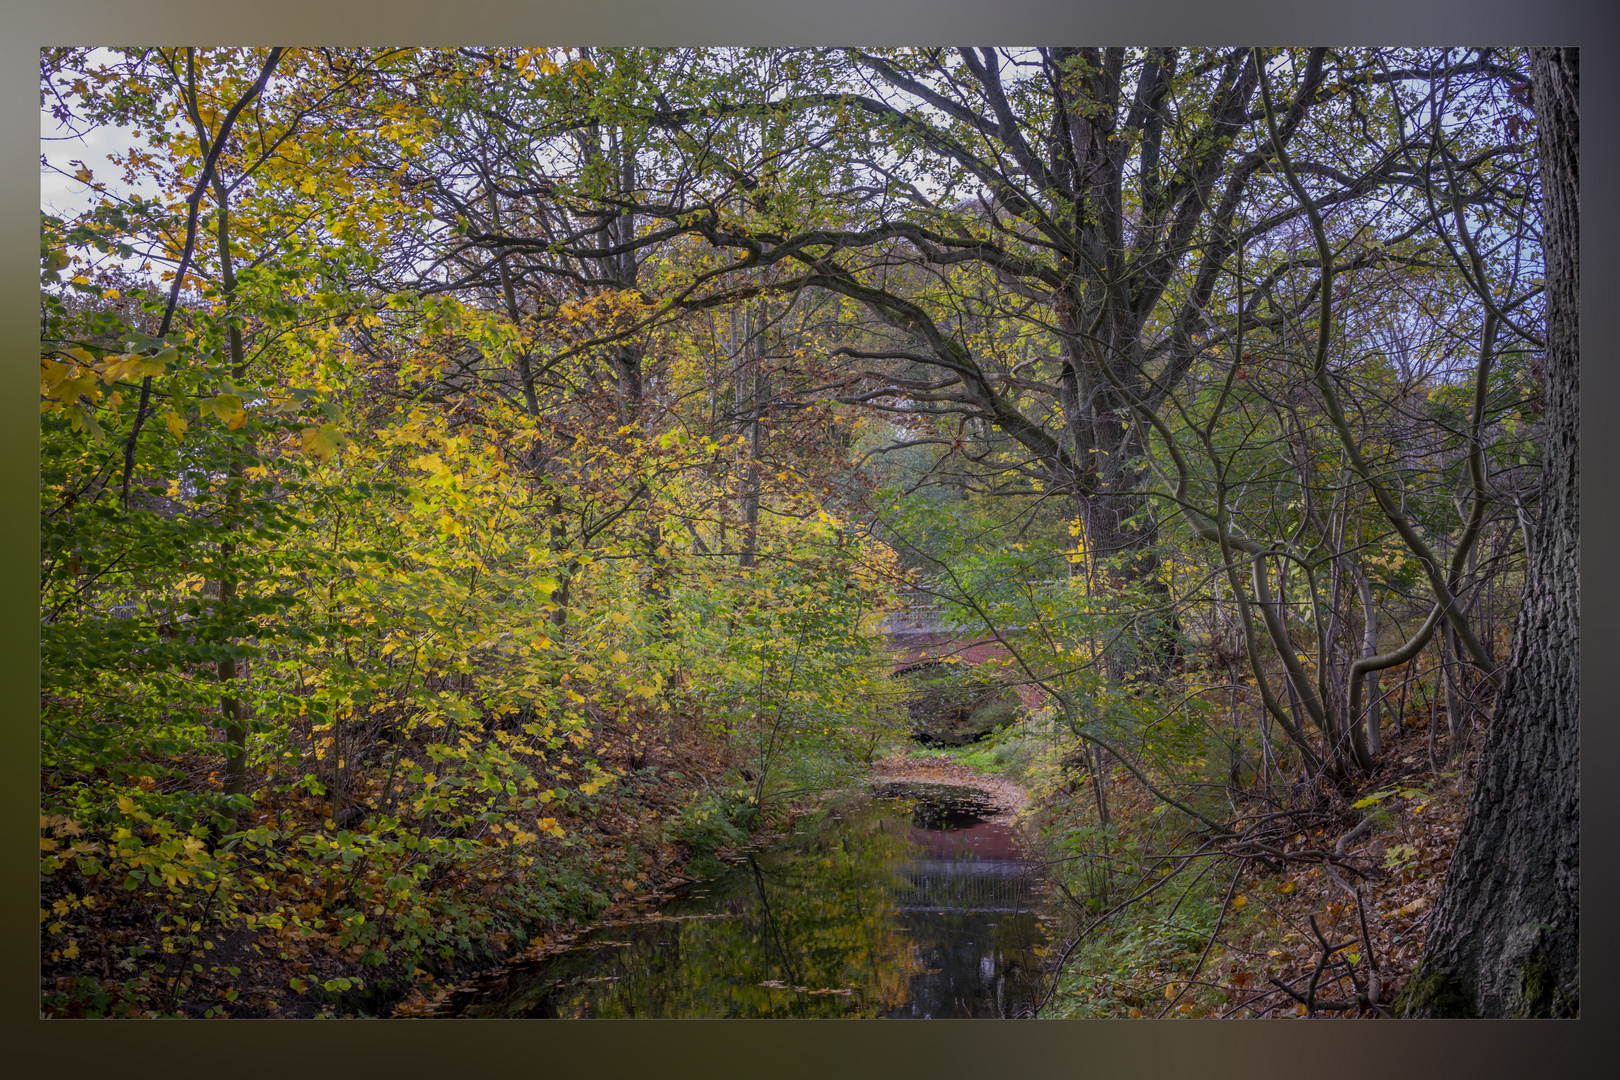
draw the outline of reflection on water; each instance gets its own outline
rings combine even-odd
[[[455,1015],[486,1017],[1003,1017],[1027,1015],[1037,997],[1035,947],[1045,943],[1032,876],[1008,827],[986,820],[991,809],[977,790],[933,785],[889,784],[824,816],[769,852],[759,854],[721,877],[700,884],[647,920],[599,928],[580,937],[568,951],[533,964],[509,968],[495,984],[452,1000]]]

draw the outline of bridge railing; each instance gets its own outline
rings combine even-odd
[[[880,632],[890,636],[923,633],[935,634],[982,630],[981,624],[967,622],[960,612],[934,605],[914,604],[886,614],[879,624]]]
[[[984,622],[972,617],[966,617],[960,612],[934,607],[909,607],[886,614],[878,623],[878,631],[888,637],[902,637],[924,635],[950,635],[973,639],[983,637],[987,632]],[[997,629],[1003,631],[1024,630],[1023,624],[998,624]]]
[[[902,606],[885,614],[877,625],[880,632],[889,637],[950,634],[979,636],[987,632],[983,622],[975,615],[957,606],[943,603],[928,594],[912,593]],[[1064,584],[1064,579],[1026,581],[1029,586],[1047,586]],[[997,624],[999,629],[1011,631],[1026,629],[1024,625]]]

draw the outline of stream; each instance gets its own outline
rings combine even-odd
[[[1028,1016],[1041,991],[1039,948],[1047,943],[1039,881],[1010,827],[991,819],[996,810],[976,788],[892,782],[875,785],[798,824],[797,830],[714,878],[694,884],[650,915],[592,927],[554,955],[508,967],[499,976],[453,994],[440,1014],[467,1017],[642,1017],[646,1018],[885,1017],[905,1018]]]

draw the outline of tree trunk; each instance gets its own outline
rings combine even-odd
[[[757,326],[745,320],[745,328],[751,331],[753,357],[739,374],[738,399],[742,396],[741,376],[746,373],[749,379],[750,419],[748,426],[749,457],[742,503],[744,531],[742,551],[739,555],[739,567],[752,567],[755,563],[758,541],[758,522],[762,488],[762,477],[759,463],[762,437],[761,425],[762,415],[765,339],[769,322],[761,300],[759,320]]]
[[[1532,88],[1539,129],[1548,310],[1543,419],[1545,426],[1543,489],[1536,548],[1532,553],[1508,671],[1486,739],[1466,823],[1433,916],[1423,960],[1403,995],[1406,1016],[1575,1016],[1579,1007],[1579,643],[1578,54],[1576,49],[1531,49]]]
[[[227,741],[223,793],[229,799],[245,794],[248,762],[246,730],[238,685],[242,673],[235,657],[226,657],[217,662],[216,675],[224,690],[221,700],[221,718]],[[216,175],[213,185],[217,201],[217,236],[223,297],[227,308],[234,303],[236,282],[230,248],[230,226],[228,189]],[[222,541],[219,548],[220,558],[219,605],[227,624],[226,646],[234,644],[235,636],[230,631],[239,620],[236,609],[240,586],[235,559],[238,547],[236,541]],[[227,473],[226,521],[239,527],[246,462],[241,438],[233,441]],[[233,385],[241,385],[246,373],[245,349],[240,324],[233,319],[228,328],[228,345]],[[221,815],[226,823],[223,832],[216,831],[215,838],[239,830],[240,811],[228,807]]]
[[[1350,725],[1364,723],[1365,739],[1368,756],[1375,758],[1382,752],[1381,731],[1382,699],[1379,686],[1379,674],[1376,670],[1368,673],[1365,692],[1368,703],[1365,718],[1353,715],[1348,718]],[[1361,655],[1367,657],[1377,655],[1377,612],[1373,600],[1370,583],[1358,566],[1355,573],[1363,617],[1363,629]]]

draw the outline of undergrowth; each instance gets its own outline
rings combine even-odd
[[[1045,955],[1059,975],[1040,1016],[1057,1018],[1304,1016],[1308,1006],[1277,985],[1282,983],[1310,1002],[1316,1015],[1375,1015],[1375,1009],[1332,1007],[1376,988],[1375,1001],[1389,1008],[1420,957],[1425,925],[1464,815],[1472,758],[1435,770],[1421,721],[1394,728],[1366,791],[1341,806],[1336,826],[1296,838],[1290,852],[1333,846],[1365,819],[1365,828],[1345,844],[1345,854],[1367,872],[1359,879],[1343,867],[1331,875],[1318,860],[1302,859],[1271,869],[1255,861],[1233,862],[1212,848],[1198,856],[1194,821],[1156,798],[1118,764],[1106,770],[1103,785],[1109,820],[1101,824],[1092,783],[1049,718],[1028,720],[969,747],[909,749],[907,757],[953,761],[1024,786],[1036,795],[1024,827],[1044,861],[1054,905],[1063,915],[1062,929]],[[1316,973],[1324,951],[1318,933],[1339,948]]]

